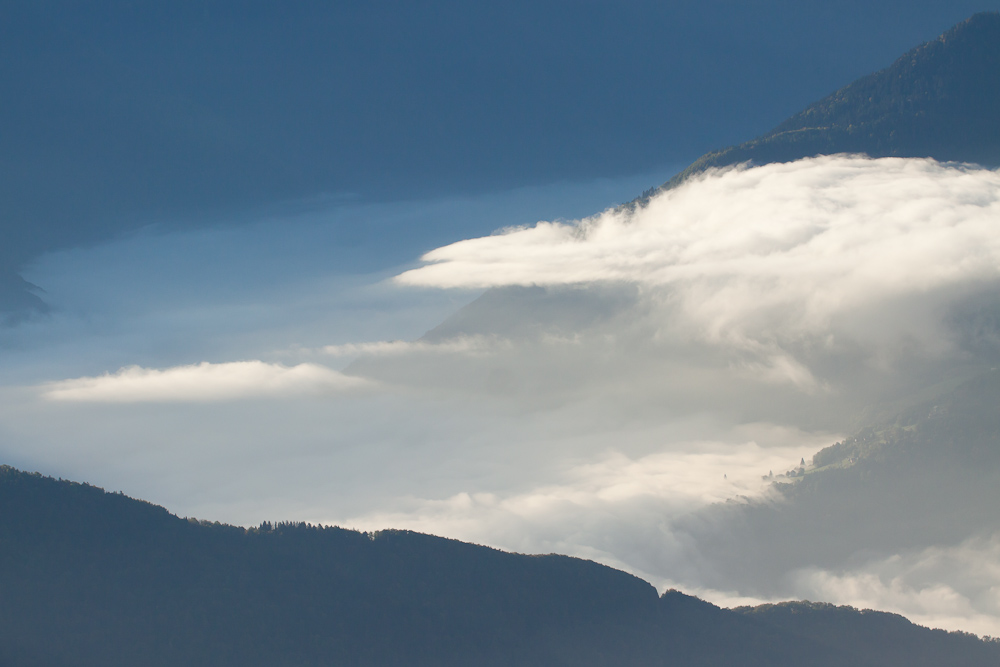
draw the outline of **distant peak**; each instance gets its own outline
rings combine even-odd
[[[748,162],[758,165],[840,153],[866,154],[872,157],[929,157],[943,161],[955,161],[1000,166],[1000,43],[1000,12],[981,12],[945,31],[940,37],[913,48],[888,67],[849,84],[795,114],[769,132],[747,142],[704,155],[661,187],[647,192],[636,203],[642,203],[658,190],[669,189],[706,170]]]

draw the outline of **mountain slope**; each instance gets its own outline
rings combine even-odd
[[[850,645],[874,661],[884,664],[893,661],[893,646],[907,645],[916,653],[923,655],[925,660],[937,665],[966,664],[964,656],[956,654],[957,644],[941,640],[949,635],[942,630],[927,632],[898,615],[865,610],[859,612],[854,608],[823,603],[787,602],[779,604],[767,604],[754,607],[739,607],[736,611],[768,625],[799,637],[810,638],[824,645],[834,647]],[[958,636],[953,634],[949,636],[954,641]]]
[[[975,535],[990,535],[1000,530],[1000,519],[995,510],[1000,500],[1000,371],[989,370],[948,390],[889,415],[869,418],[869,423],[849,437],[815,454],[811,468],[776,478],[774,499],[714,506],[690,525],[712,570],[722,578],[709,582],[716,587],[735,586],[728,576],[736,576],[747,593],[765,595],[779,588],[788,573],[804,567],[838,568],[858,554],[895,554],[922,549],[932,545],[955,545]]]
[[[1000,13],[980,13],[948,30],[936,40],[918,46],[885,69],[858,80],[806,108],[763,135],[745,143],[706,154],[662,186],[644,194],[644,200],[660,189],[669,189],[706,170],[750,161],[755,164],[792,161],[821,154],[865,153],[873,157],[930,157],[943,161],[969,162],[992,166],[1000,165],[1000,46]]]
[[[846,608],[839,613],[854,624],[838,624],[836,637],[826,636],[822,620],[808,630],[789,630],[763,616],[725,610],[674,591],[659,597],[650,585],[632,576],[591,562],[560,556],[526,556],[398,530],[369,533],[294,524],[263,525],[253,530],[181,519],[158,507],[92,487],[2,468],[0,474],[0,657],[6,665],[299,665],[322,664],[389,665],[700,665],[932,665],[909,647],[913,637],[966,665],[993,665],[1000,659],[1000,645],[962,634],[931,632],[892,616],[911,639],[887,645],[876,662],[848,641],[870,626],[868,616]]]

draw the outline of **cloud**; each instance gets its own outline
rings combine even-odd
[[[490,288],[486,295],[432,332],[437,342],[448,336],[506,336],[512,348],[482,360],[458,359],[433,365],[400,354],[390,363],[364,359],[352,369],[387,383],[429,384],[509,396],[525,404],[548,404],[592,393],[606,396],[617,410],[631,393],[630,406],[676,411],[726,411],[733,419],[762,420],[834,429],[873,401],[902,399],[932,379],[949,377],[1000,353],[995,328],[1000,267],[1000,172],[922,159],[875,159],[844,155],[712,172],[658,197],[638,211],[611,210],[576,222],[541,222],[441,247],[423,256],[424,265],[396,275],[396,284],[440,288]]]
[[[891,301],[995,281],[1000,275],[1000,172],[919,159],[871,159],[855,156],[833,156],[707,174],[657,197],[635,212],[611,210],[573,223],[543,222],[445,246],[423,255],[425,265],[397,275],[398,284],[441,288],[568,285],[615,281],[631,282],[660,290],[701,335],[714,339],[749,337],[756,340],[827,332],[839,317],[862,310],[870,317]]]
[[[718,439],[683,440],[693,425],[677,423],[593,435],[594,442],[621,441],[622,447],[608,447],[587,456],[589,435],[579,434],[569,443],[545,442],[536,435],[524,445],[527,450],[549,446],[571,454],[542,477],[525,473],[525,483],[512,484],[509,479],[492,488],[478,483],[444,496],[412,496],[395,500],[393,508],[334,520],[343,524],[368,529],[402,527],[530,553],[558,552],[593,559],[638,574],[662,588],[682,582],[686,586],[697,585],[696,570],[687,563],[694,548],[677,520],[709,504],[770,495],[770,486],[763,478],[771,469],[783,470],[793,466],[833,438],[827,434],[809,434],[768,424],[752,424],[729,430],[703,421],[695,428]]]
[[[163,369],[149,369],[136,366],[125,367],[113,374],[64,380],[43,385],[42,394],[46,399],[57,401],[121,403],[154,402],[201,402],[220,401],[259,397],[276,397],[309,393],[352,390],[364,386],[366,382],[314,364],[301,364],[291,367],[254,360],[214,364],[209,362]]]

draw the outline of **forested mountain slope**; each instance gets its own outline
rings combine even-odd
[[[792,161],[821,154],[864,153],[874,157],[930,157],[943,161],[971,162],[991,166],[1000,165],[1000,45],[1000,13],[980,13],[945,32],[938,39],[916,47],[887,68],[853,82],[789,118],[769,132],[743,144],[708,153],[659,188],[644,193],[643,200],[661,189],[668,189],[705,170],[749,162],[756,164]]]
[[[959,644],[957,635],[950,635],[940,630],[929,632],[898,615],[868,610],[859,611],[854,608],[823,603],[799,602],[786,602],[778,604],[767,604],[754,607],[740,607],[733,610],[760,622],[802,638],[807,638],[829,648],[851,646],[853,651],[878,664],[892,664],[895,659],[896,646],[906,645],[913,654],[920,654],[926,663],[939,665],[964,664],[967,658]],[[950,636],[951,641],[941,641]]]
[[[369,533],[300,524],[267,524],[251,529],[181,519],[156,506],[96,488],[2,467],[0,477],[0,662],[13,665],[374,665],[995,665],[1000,659],[1000,645],[967,635],[922,629],[896,616],[838,608],[836,622],[824,621],[828,608],[801,606],[799,624],[790,626],[768,610],[731,612],[674,591],[659,597],[649,584],[633,576],[587,561],[561,556],[526,556],[400,530]],[[872,657],[866,637],[879,623],[898,628]]]

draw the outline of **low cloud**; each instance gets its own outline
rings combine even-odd
[[[46,384],[41,391],[44,398],[55,401],[99,402],[110,403],[164,402],[201,402],[220,401],[259,397],[276,397],[309,393],[352,390],[364,386],[366,382],[315,364],[301,364],[291,367],[254,360],[214,364],[209,362],[163,369],[153,369],[131,366],[101,376],[70,379]]]
[[[718,436],[715,440],[676,440],[693,425],[676,423],[618,433],[622,448],[608,448],[551,470],[543,479],[526,475],[531,483],[495,488],[472,487],[444,497],[413,497],[397,499],[395,509],[338,519],[341,524],[370,529],[397,527],[457,537],[461,539],[529,553],[559,552],[592,559],[641,575],[662,589],[673,585],[698,586],[697,570],[688,563],[695,548],[677,520],[710,504],[739,499],[764,498],[772,492],[764,477],[769,471],[790,468],[832,439],[830,435],[805,433],[768,424],[751,424],[729,430],[703,422],[697,428]],[[589,437],[581,434],[564,451],[587,452]],[[614,434],[600,433],[594,440],[614,439]],[[544,442],[528,442],[526,448],[541,448]]]

